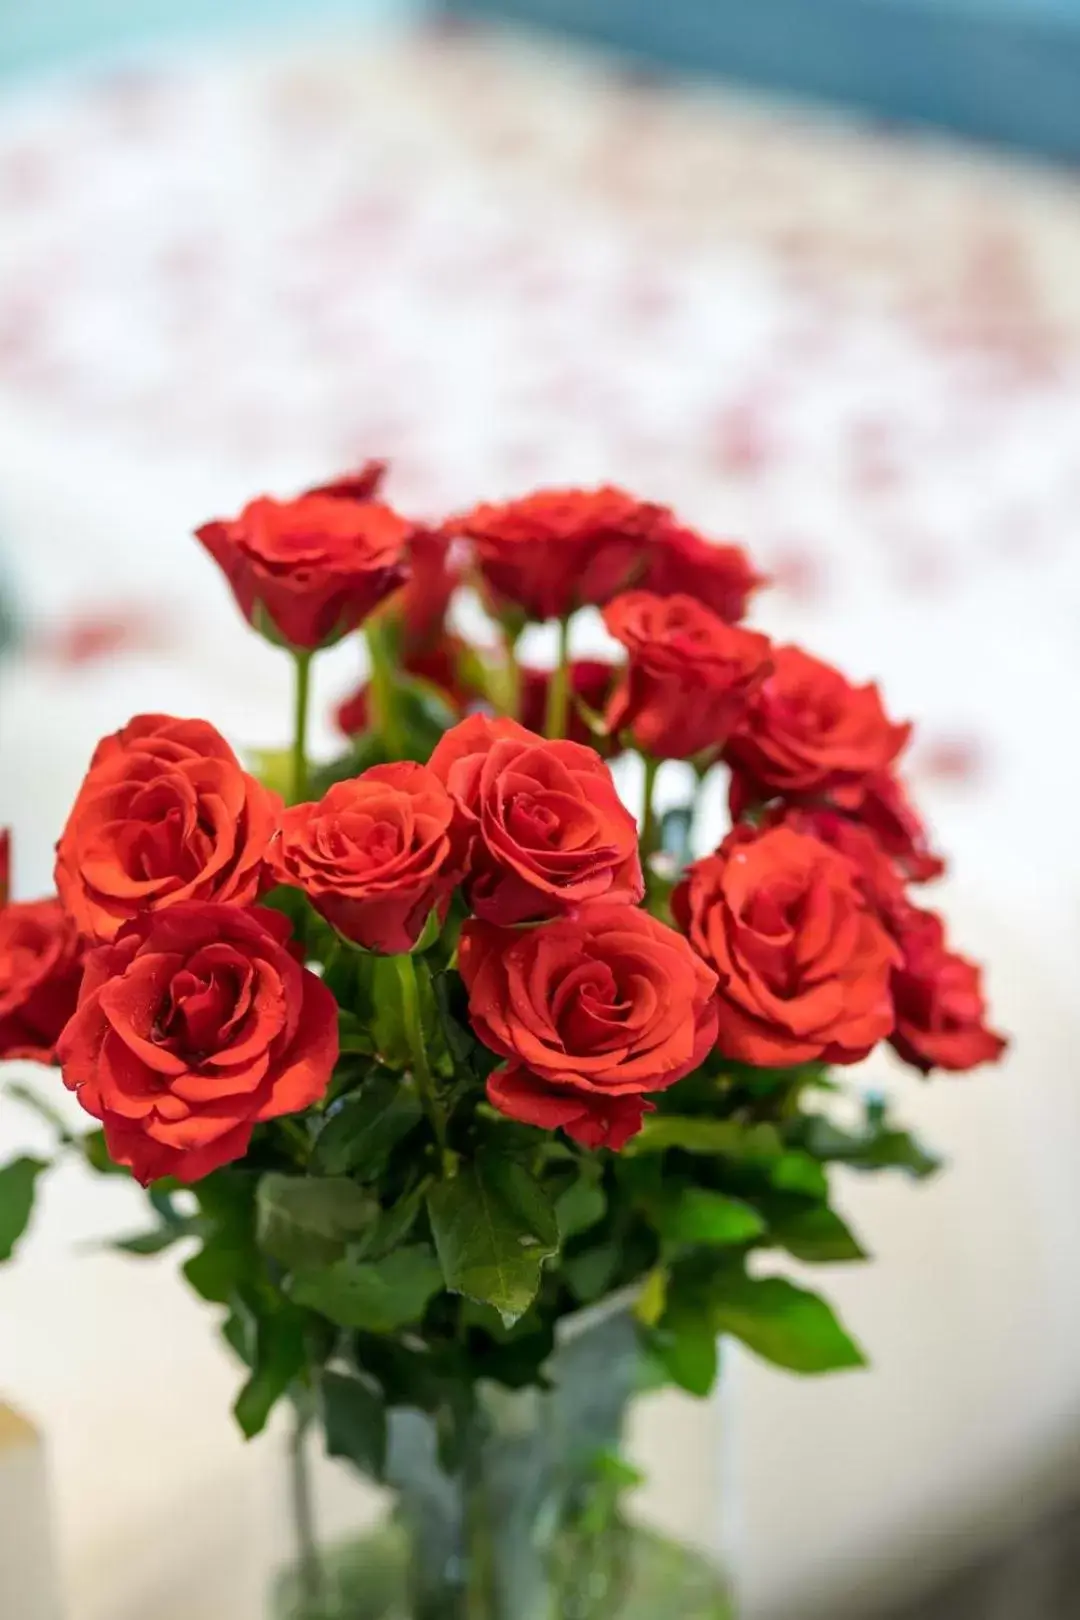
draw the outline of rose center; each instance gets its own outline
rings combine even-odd
[[[561,830],[561,819],[550,805],[529,795],[519,795],[510,807],[507,819],[507,827],[512,836],[525,847],[551,847],[557,844]]]

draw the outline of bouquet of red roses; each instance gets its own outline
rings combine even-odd
[[[149,1189],[154,1225],[127,1245],[145,1254],[188,1239],[187,1282],[223,1310],[225,1335],[247,1367],[235,1414],[251,1436],[285,1395],[325,1421],[331,1448],[377,1476],[386,1468],[388,1422],[399,1407],[436,1414],[444,1467],[463,1454],[481,1383],[543,1390],[561,1324],[597,1301],[618,1300],[651,1375],[703,1396],[714,1382],[717,1337],[729,1332],[778,1365],[808,1373],[859,1364],[862,1355],[824,1301],[760,1262],[784,1252],[805,1261],[863,1258],[857,1240],[829,1203],[829,1166],[928,1174],[935,1162],[871,1095],[856,1126],[834,1117],[842,1070],[886,1042],[917,1070],[968,1070],[1003,1050],[987,1024],[978,968],[949,947],[941,919],[911,894],[943,870],[896,771],[911,728],[889,719],[875,685],[858,686],[797,646],[778,646],[740,622],[760,581],[739,547],[710,544],[658,506],[614,490],[542,492],[426,527],[407,521],[381,499],[382,465],[375,465],[287,502],[264,498],[198,531],[249,623],[295,662],[297,700],[291,745],[258,779],[208,720],[141,714],[98,745],[57,847],[56,898],[0,909],[0,1056],[51,1060],[101,1130],[60,1142],[103,1170],[127,1170]],[[369,681],[339,711],[349,748],[330,764],[313,765],[306,744],[310,660],[354,632],[367,638]],[[9,1253],[28,1217],[39,1160],[20,1159],[0,1173],[0,1253]],[[623,655],[612,663],[572,657],[574,614],[595,607]],[[732,829],[711,854],[689,858],[697,810],[726,784]],[[477,592],[494,634],[478,649],[450,628],[456,597]],[[557,622],[559,661],[548,671],[517,657],[526,625]],[[656,772],[668,759],[689,762],[687,802],[656,814]],[[636,816],[619,799],[608,761],[629,750],[644,762]]]

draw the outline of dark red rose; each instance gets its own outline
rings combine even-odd
[[[891,858],[908,881],[918,883],[930,881],[942,875],[946,866],[946,861],[931,848],[927,831],[911,802],[901,781],[892,773],[881,771],[865,777],[855,787],[837,792],[837,801],[847,814],[870,831],[880,846]]]
[[[325,1093],[338,1055],[337,1004],[319,978],[298,963],[288,945],[289,925],[281,915],[267,909],[193,903],[136,919],[115,942],[90,952],[77,1008],[61,1037],[57,1051],[65,1083],[103,1127],[110,1156],[144,1184],[168,1175],[191,1183],[246,1153],[255,1123],[308,1108]]]
[[[893,973],[892,992],[896,1010],[896,1024],[890,1042],[903,1060],[927,1074],[935,1068],[961,1072],[1000,1058],[1008,1042],[989,1028],[979,966],[948,948],[943,923],[936,914],[911,907],[896,932],[904,961]]]
[[[593,732],[583,716],[578,703],[599,716],[604,714],[619,669],[609,661],[581,659],[572,661],[569,668],[571,698],[567,708],[567,735],[569,740],[594,748],[601,756],[613,752],[612,739]],[[544,732],[551,670],[521,665],[520,720],[526,728],[539,734]]]
[[[225,573],[241,611],[250,623],[290,646],[310,651],[329,644],[356,628],[407,577],[406,547],[411,525],[384,504],[369,499],[357,500],[324,493],[303,495],[288,502],[261,496],[247,505],[235,520],[214,520],[196,531],[199,539]]]
[[[193,900],[213,900],[245,905],[257,898],[264,876],[263,860],[280,818],[281,800],[242,769],[228,744],[208,722],[153,715],[141,715],[98,745],[58,845],[55,879],[61,899],[83,934],[95,940],[112,939],[125,922],[138,915]]]
[[[410,537],[408,549],[409,579],[393,599],[392,609],[400,625],[403,650],[407,654],[433,650],[444,635],[446,617],[452,598],[460,583],[461,572],[453,540],[443,530],[417,526]]]
[[[878,772],[887,771],[909,738],[911,725],[892,723],[886,716],[876,684],[854,687],[838,670],[808,655],[798,647],[786,646],[773,649],[774,668],[754,696],[750,707],[725,750],[735,774],[734,815],[747,803],[765,802],[777,796],[820,795],[851,787]]]
[[[641,583],[644,590],[661,597],[680,595],[692,597],[725,621],[733,623],[745,617],[750,596],[767,581],[754,570],[742,548],[736,545],[712,543],[692,530],[672,521],[659,527],[650,551],[648,566]]]
[[[617,488],[605,487],[593,491],[548,490],[499,505],[480,505],[451,524],[452,531],[471,540],[475,567],[496,609],[514,608],[533,621],[563,618],[577,608],[589,604],[602,605],[633,582],[645,567],[651,537],[664,516],[664,508],[638,501]]]
[[[584,1146],[620,1148],[640,1128],[649,1093],[665,1089],[698,1066],[714,1042],[716,1028],[715,977],[672,929],[635,907],[594,901],[572,916],[527,931],[506,930],[471,919],[462,927],[458,963],[469,994],[470,1018],[478,1038],[508,1062],[488,1079],[488,1100],[509,1117],[550,1129],[561,1128]]]
[[[474,833],[466,891],[476,916],[502,924],[530,922],[571,910],[590,900],[603,898],[636,903],[644,894],[636,824],[619,799],[608,769],[593,750],[569,741],[544,741],[513,721],[474,715],[446,733],[434,750],[429,763],[466,814]]]
[[[270,865],[278,881],[301,889],[338,932],[366,949],[392,955],[413,949],[433,908],[444,914],[453,888],[461,876],[464,839],[461,817],[447,789],[430,768],[410,761],[374,766],[357,777],[333,785],[318,804],[300,804],[284,812],[281,835],[271,848]]]
[[[697,951],[719,976],[717,1049],[728,1057],[758,1067],[780,1067],[817,1059],[837,1063],[857,1062],[892,1031],[895,1020],[888,982],[900,954],[866,901],[849,860],[818,840],[783,827],[759,829],[735,828],[715,854],[691,866],[672,898],[673,914]]]
[[[663,598],[638,590],[616,598],[603,612],[606,628],[629,651],[628,667],[609,704],[606,719],[612,735],[629,732],[636,748],[659,759],[686,759],[721,746],[745,713],[748,702],[770,670],[770,645],[766,637],[726,623],[690,596],[676,595]]]
[[[28,1059],[48,1064],[54,1060],[56,1040],[75,1007],[82,973],[82,947],[77,928],[56,898],[27,902],[9,902],[0,907],[0,1060]]]
[[[369,459],[356,472],[343,475],[326,483],[315,486],[305,492],[306,495],[322,496],[351,501],[373,500],[379,493],[388,471],[388,461],[381,459]]]

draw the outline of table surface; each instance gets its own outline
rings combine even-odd
[[[391,44],[357,40],[161,58],[8,98],[0,115],[0,534],[29,619],[25,656],[0,690],[0,820],[15,824],[20,892],[43,887],[59,822],[95,739],[141,708],[207,714],[240,745],[279,742],[287,677],[281,660],[246,636],[188,531],[262,487],[286,491],[369,454],[391,454],[400,503],[432,513],[538,482],[622,479],[717,534],[740,534],[775,579],[761,623],[885,684],[893,711],[920,717],[911,779],[962,876],[943,897],[963,944],[989,958],[998,1019],[1019,1037],[1011,1063],[968,1082],[902,1083],[902,1103],[955,1162],[932,1187],[851,1185],[842,1194],[880,1264],[823,1278],[875,1358],[873,1375],[801,1384],[731,1356],[723,1534],[736,1545],[750,1617],[787,1613],[806,1590],[838,1593],[865,1568],[933,1561],[999,1481],[1022,1472],[1079,1405],[1080,1331],[1076,1259],[1080,1101],[1073,1078],[1080,852],[1075,836],[1080,386],[1080,193],[1074,180],[835,122],[606,75],[586,59],[431,32]],[[80,1249],[134,1219],[127,1189],[90,1187],[72,1170],[51,1186],[24,1262],[0,1277],[0,1387],[48,1426],[74,1620],[206,1614],[208,1571],[237,1568],[241,1523],[266,1555],[267,1452],[236,1447],[224,1417],[236,1380],[164,1262],[146,1266]],[[670,1478],[714,1468],[714,1444],[692,1413],[666,1458]],[[354,676],[347,647],[319,667],[320,714]],[[3,1108],[0,1150],[34,1136]]]

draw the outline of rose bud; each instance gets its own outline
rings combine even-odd
[[[225,574],[244,617],[259,631],[293,648],[311,651],[330,644],[359,627],[373,610],[404,581],[407,573],[406,548],[411,526],[388,506],[371,499],[347,499],[336,493],[312,493],[285,502],[262,496],[248,504],[235,520],[214,520],[198,529],[197,536]]]
[[[257,897],[264,880],[263,861],[281,813],[280,799],[242,769],[230,747],[210,723],[151,714],[137,717],[98,745],[57,847],[55,882],[65,907],[84,935],[97,940],[112,939],[125,922],[144,913],[193,900],[212,900],[247,905]]]
[[[136,919],[115,942],[90,952],[77,1008],[58,1044],[63,1080],[87,1111],[102,1122],[109,1155],[145,1185],[166,1175],[191,1183],[246,1153],[255,1124],[309,1107],[325,1094],[338,1054],[337,1003],[318,977],[298,963],[288,945],[289,923],[278,912],[193,902]]]
[[[675,921],[719,978],[717,1049],[727,1057],[758,1067],[780,1067],[819,1059],[835,1063],[857,1062],[892,1032],[894,1020],[889,978],[900,957],[896,947],[867,903],[849,861],[819,840],[782,827],[759,829],[736,828],[713,855],[692,865],[671,898]]]
[[[766,637],[727,623],[689,596],[659,597],[637,590],[617,598],[603,611],[606,628],[629,651],[628,667],[609,704],[606,717],[608,731],[615,735],[629,733],[636,748],[656,758],[687,759],[720,747],[743,716],[754,693],[770,671],[770,645]]]
[[[389,954],[408,952],[415,946],[433,909],[444,917],[453,888],[461,876],[465,838],[462,820],[453,799],[432,769],[410,761],[374,766],[357,777],[333,785],[318,804],[300,804],[284,812],[281,835],[271,848],[270,865],[278,881],[304,890],[316,908],[341,935],[368,950]]]
[[[501,924],[529,922],[559,914],[599,897],[636,904],[644,890],[635,822],[620,800],[608,769],[593,750],[569,741],[545,741],[511,720],[474,715],[446,733],[434,750],[429,763],[464,812],[473,835],[466,880],[466,895],[477,916]]]
[[[715,977],[674,930],[634,907],[594,901],[574,915],[534,929],[514,932],[471,919],[464,925],[459,946],[459,968],[468,991],[470,1020],[479,1039],[508,1062],[488,1079],[488,1100],[507,1116],[548,1129],[560,1128],[584,1146],[620,1148],[639,1128],[650,1106],[645,1095],[667,1088],[699,1065],[716,1040]]]

